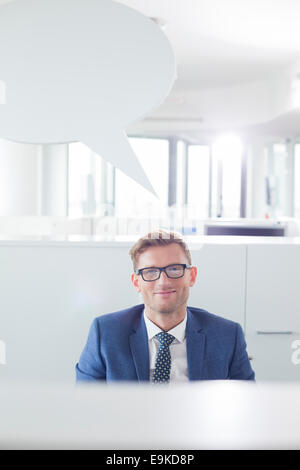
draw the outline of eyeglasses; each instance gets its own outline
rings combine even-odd
[[[136,275],[141,275],[144,281],[151,282],[159,279],[163,270],[168,278],[175,279],[179,278],[184,276],[185,269],[189,269],[193,266],[185,264],[172,264],[165,267],[153,267],[134,270]]]

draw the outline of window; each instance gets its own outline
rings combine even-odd
[[[115,215],[119,217],[146,217],[157,216],[157,212],[168,205],[168,189],[169,185],[168,181],[169,167],[169,141],[164,139],[140,138],[129,138],[129,141],[134,151],[158,197],[158,199],[152,194],[126,175],[120,170],[116,168],[115,177]]]
[[[181,140],[177,142],[177,158],[176,181],[176,205],[180,207],[185,204],[186,200],[186,143]]]
[[[212,171],[212,183],[213,217],[237,218],[240,217],[241,184],[242,154],[242,144],[239,138],[235,136],[228,135],[219,138],[212,146],[212,156],[213,160]]]
[[[68,211],[69,215],[74,217],[95,212],[95,184],[93,172],[95,163],[93,160],[93,152],[85,145],[78,142],[69,145],[69,173],[68,196],[69,204]]]
[[[191,219],[205,219],[209,217],[222,217],[235,218],[240,216],[242,148],[240,140],[234,136],[227,136],[217,140],[212,146],[206,145],[188,145],[180,139],[175,146],[176,160],[176,169],[170,173],[170,143],[168,139],[158,138],[129,138],[129,142],[136,156],[144,170],[158,197],[155,196],[121,171],[94,153],[83,143],[69,144],[69,216],[96,215],[107,215],[125,218],[161,219],[162,223],[170,216],[170,209],[168,205],[170,187],[176,189],[174,215],[178,215]],[[109,206],[113,210],[106,210]],[[176,179],[169,181],[171,177]]]
[[[114,167],[98,155],[93,152],[90,148],[81,142],[69,144],[69,167],[68,190],[68,212],[70,217],[79,217],[83,215],[104,215],[107,211],[106,207],[113,204],[113,173]]]
[[[222,171],[223,180],[222,183],[222,210],[223,208],[222,216],[236,218],[240,217],[240,209],[241,187],[241,152],[236,152],[231,155],[230,158],[223,160]]]
[[[275,203],[275,216],[278,217],[288,215],[286,214],[287,204],[286,200],[287,196],[287,165],[287,149],[285,144],[279,143],[273,144],[273,168],[275,183],[275,190],[276,194]]]
[[[200,145],[190,145],[188,148],[188,214],[190,218],[207,218],[209,211],[209,174],[210,154],[208,146]]]
[[[289,215],[292,211],[291,205],[292,201],[290,195],[293,190],[292,182],[289,182],[289,178],[291,163],[287,145],[280,142],[268,145],[267,150],[266,163],[266,174],[267,208],[269,217],[280,217]],[[296,169],[296,158],[295,156],[295,171]],[[297,187],[296,178],[295,180],[296,185]]]
[[[295,153],[294,174],[294,215],[296,218],[300,218],[300,144],[296,144],[295,147]]]

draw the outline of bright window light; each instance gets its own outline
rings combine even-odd
[[[215,177],[218,178],[218,183],[214,185],[216,186],[219,193],[217,198],[221,205],[221,210],[216,211],[223,217],[228,218],[238,218],[240,215],[241,178],[241,171],[243,146],[239,137],[232,134],[228,134],[219,137],[212,146],[212,152],[215,165],[212,166],[218,166],[219,170],[215,173]]]
[[[213,152],[216,157],[217,158],[228,161],[229,158],[236,158],[237,155],[240,156],[242,152],[243,146],[241,141],[239,137],[232,134],[228,134],[218,137],[213,146]]]
[[[177,204],[182,205],[185,203],[185,196],[184,192],[185,186],[185,151],[185,145],[183,141],[178,141],[177,146],[177,172],[176,193],[177,191],[176,200]]]
[[[291,99],[291,104],[292,108],[298,108],[300,105],[300,78],[298,77],[294,79],[293,78],[291,85],[291,95],[290,93]]]
[[[97,210],[101,205],[103,201],[101,200],[102,180],[103,158],[93,152],[90,148],[81,142],[69,144],[69,182],[68,187],[69,209],[69,216],[75,217],[79,217],[83,215],[95,215]]]
[[[295,158],[294,179],[294,215],[296,218],[300,218],[300,144],[296,144],[295,147]]]
[[[115,191],[115,214],[119,217],[132,217],[137,216],[148,217],[156,213],[168,204],[168,182],[169,160],[169,142],[165,139],[143,138],[129,138],[129,141],[136,155],[151,183],[158,197],[158,199],[152,194],[126,175],[120,170],[116,168]]]
[[[188,199],[189,215],[192,217],[208,218],[209,190],[209,147],[204,145],[190,145],[188,152]]]

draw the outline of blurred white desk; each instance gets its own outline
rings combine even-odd
[[[0,449],[8,449],[167,449],[186,450],[197,449],[300,449],[300,383],[286,384],[273,383],[261,384],[233,381],[211,381],[169,386],[154,386],[150,384],[96,385],[87,386],[26,384],[22,383],[2,383],[0,391]]]

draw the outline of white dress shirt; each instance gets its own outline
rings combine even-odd
[[[184,320],[176,326],[167,332],[175,337],[169,348],[170,349],[171,361],[170,382],[188,381],[188,372],[186,350],[186,324],[187,318],[186,314]],[[159,340],[154,336],[163,331],[147,317],[144,309],[144,316],[148,337],[149,354],[150,376],[150,380],[151,382],[154,373],[156,356],[160,345]]]

